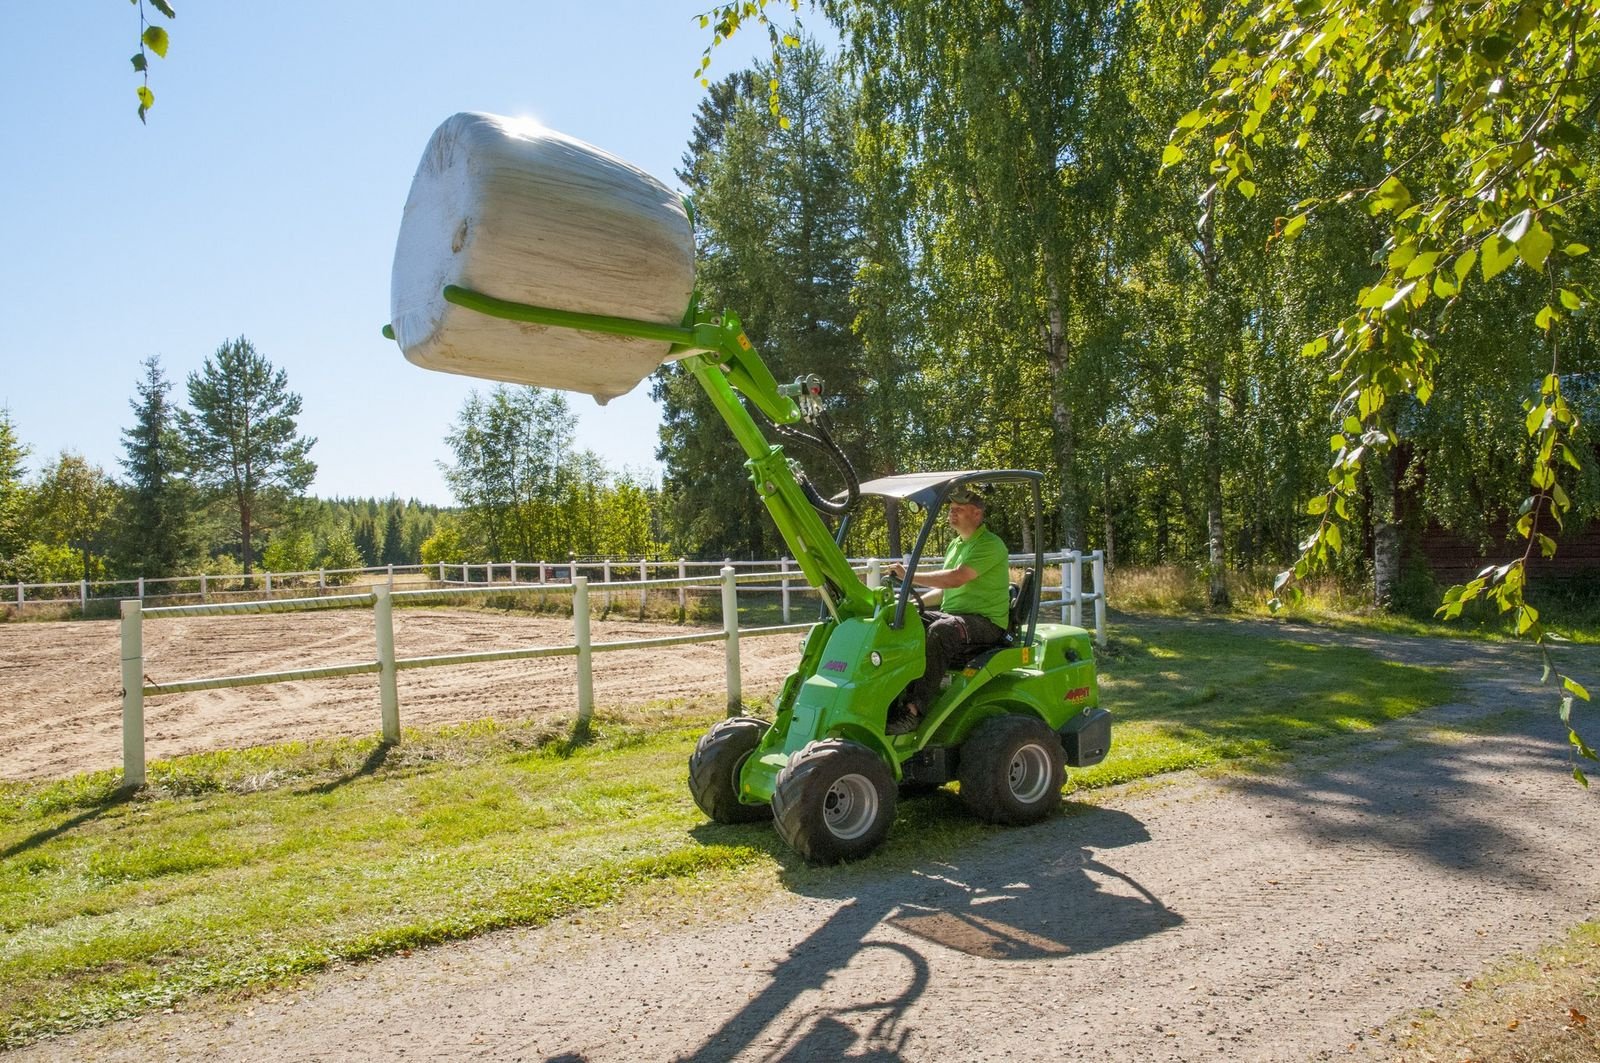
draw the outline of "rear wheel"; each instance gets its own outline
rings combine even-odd
[[[755,718],[739,717],[721,721],[712,727],[699,741],[689,760],[689,785],[694,801],[701,810],[714,821],[727,824],[754,822],[768,818],[772,812],[766,804],[747,804],[739,799],[739,779],[743,766],[759,744],[769,727],[766,722]]]
[[[976,816],[992,823],[1020,825],[1041,821],[1057,806],[1065,779],[1064,750],[1058,736],[1038,718],[1018,714],[992,718],[979,726],[963,746],[959,772],[961,798]]]
[[[777,776],[772,808],[778,832],[795,851],[813,863],[832,863],[863,857],[884,842],[894,818],[896,805],[895,781],[887,764],[875,752],[858,743],[837,739],[814,742],[802,749]]]

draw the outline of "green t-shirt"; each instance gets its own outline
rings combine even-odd
[[[1001,538],[981,525],[969,539],[956,538],[947,551],[944,562],[944,569],[953,569],[966,565],[977,573],[976,577],[962,586],[945,590],[939,610],[948,613],[978,614],[986,617],[1003,629],[1009,626],[1009,568],[1007,547]]]

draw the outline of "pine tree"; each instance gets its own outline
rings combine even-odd
[[[187,381],[191,411],[178,412],[195,483],[228,500],[239,519],[242,571],[250,574],[254,559],[253,534],[273,504],[302,495],[315,475],[316,466],[307,456],[316,439],[299,435],[295,419],[303,408],[300,396],[288,390],[285,371],[273,367],[244,337],[223,343]]]

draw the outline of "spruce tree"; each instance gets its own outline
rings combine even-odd
[[[401,509],[399,503],[391,503],[388,508],[388,512],[384,527],[380,564],[388,564],[403,565],[407,563]]]
[[[171,384],[166,378],[157,356],[144,360],[145,376],[136,386],[137,398],[129,401],[135,416],[134,426],[123,431],[124,456],[119,462],[128,478],[116,552],[121,568],[128,573],[148,577],[169,576],[194,569],[199,557],[194,520],[194,491],[183,475],[183,445],[176,429],[176,413],[170,399]]]

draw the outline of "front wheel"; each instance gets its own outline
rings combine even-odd
[[[744,803],[739,797],[739,778],[744,765],[759,744],[769,727],[766,722],[755,718],[740,717],[719,721],[698,742],[689,762],[689,788],[698,807],[715,822],[727,824],[754,822],[768,818],[771,813],[770,806]]]
[[[1065,779],[1065,752],[1059,737],[1039,719],[1021,714],[995,717],[981,724],[962,747],[959,772],[961,799],[974,814],[987,822],[1015,825],[1031,824],[1046,818],[1057,805]]]
[[[810,862],[828,864],[864,857],[885,840],[896,813],[896,786],[891,770],[879,755],[861,744],[839,739],[828,739],[811,743],[801,750],[777,776],[773,801],[773,811],[778,832],[793,849]]]

